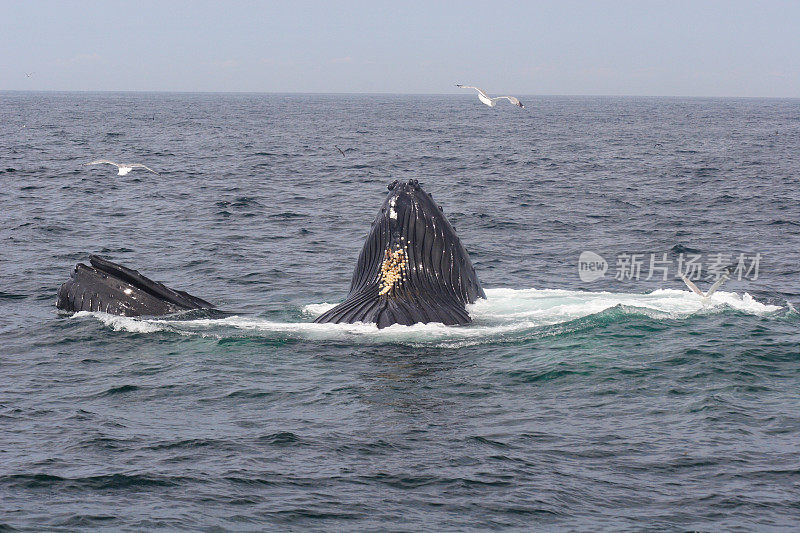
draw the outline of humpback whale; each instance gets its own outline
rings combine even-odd
[[[316,323],[374,323],[380,328],[395,324],[411,325],[417,323],[439,322],[448,325],[464,325],[472,321],[464,306],[486,297],[468,254],[442,210],[415,179],[402,183],[395,180],[389,187],[389,193],[377,215],[361,251],[353,274],[349,293],[345,300],[316,319]],[[66,311],[98,311],[125,316],[161,316],[194,309],[216,309],[213,304],[182,291],[172,289],[133,270],[92,254],[89,266],[79,263],[58,292],[57,308]]]
[[[411,325],[417,323],[439,322],[448,325],[464,325],[472,321],[464,306],[486,297],[468,254],[442,210],[414,179],[404,183],[395,181],[388,187],[390,192],[377,215],[361,251],[352,278],[350,291],[345,301],[318,317],[316,323],[347,323],[360,322],[375,323],[381,328],[394,324]]]
[[[61,285],[58,293],[57,308],[66,311],[97,311],[124,316],[158,316],[196,309],[216,309],[213,304],[185,292],[169,288],[140,274],[139,272],[114,263],[98,256],[90,255],[90,266],[81,263],[77,264],[68,281]]]

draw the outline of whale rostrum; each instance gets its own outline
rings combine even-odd
[[[417,323],[439,322],[448,325],[462,325],[472,322],[465,306],[485,296],[468,254],[442,210],[414,179],[404,183],[396,181],[389,185],[389,194],[375,219],[361,251],[353,274],[350,291],[345,301],[318,317],[316,323],[352,323],[357,322],[376,323],[380,328],[395,324],[411,325]]]

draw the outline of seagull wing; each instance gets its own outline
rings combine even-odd
[[[84,166],[90,165],[103,164],[110,164],[119,167],[120,165],[114,162],[109,160],[101,159],[102,160],[97,160],[84,164]]]
[[[526,107],[520,101],[520,100],[515,97],[511,96],[501,96],[493,99],[493,100],[506,99],[516,106],[523,108]]]
[[[690,289],[697,294],[702,297],[705,298],[706,296],[697,286],[682,273],[680,273],[680,276],[689,289]]]
[[[131,168],[143,168],[155,174],[159,175],[158,172],[157,172],[150,168],[145,165],[137,163],[131,163],[133,164],[125,165]]]
[[[480,94],[484,96],[485,98],[490,99],[490,98],[485,91],[477,87],[473,86],[468,86],[464,85],[456,84],[457,87],[476,90]]]
[[[729,279],[728,273],[726,273],[721,277],[710,287],[705,296],[707,298],[711,296],[723,283]]]

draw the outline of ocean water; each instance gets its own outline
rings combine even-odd
[[[527,97],[525,110],[506,104],[490,110],[472,96],[0,93],[0,530],[453,530],[502,529],[644,531],[788,531],[800,527],[800,271],[800,100],[736,99]],[[414,178],[436,197],[467,247],[488,297],[469,308],[475,322],[469,327],[312,325],[313,318],[345,297],[358,252],[391,181]],[[61,316],[54,307],[58,287],[90,252],[99,254],[238,313],[230,318],[204,314],[144,320],[89,313]],[[718,255],[748,267],[705,302],[675,277],[677,261],[702,255],[702,290],[710,285],[708,265]],[[579,275],[578,258],[586,250],[607,260],[605,277],[587,282]],[[111,166],[82,166],[95,158],[144,163],[160,172],[118,175]],[[640,276],[625,270],[625,257],[642,258]],[[651,257],[663,261],[667,279],[649,268]]]

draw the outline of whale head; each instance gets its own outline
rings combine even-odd
[[[376,323],[380,328],[395,324],[411,325],[417,323],[439,322],[448,325],[461,325],[472,322],[464,306],[485,295],[466,250],[442,210],[416,179],[405,182],[394,181],[389,186],[389,193],[372,224],[371,230],[362,248],[354,271],[349,294],[345,301],[317,318],[315,322],[348,323],[359,322]]]

